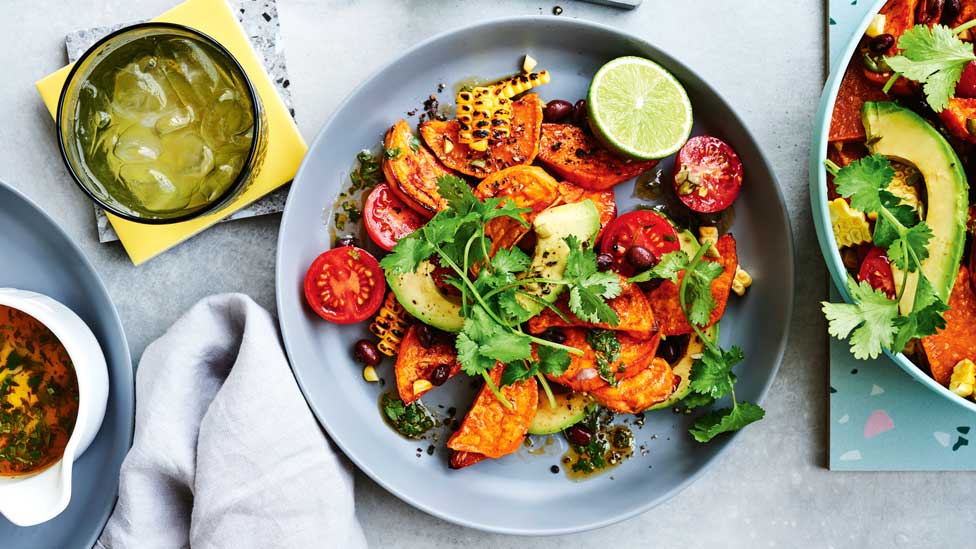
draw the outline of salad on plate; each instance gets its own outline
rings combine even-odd
[[[336,244],[312,261],[303,286],[308,305],[326,321],[344,324],[363,323],[363,336],[351,350],[366,382],[380,382],[384,356],[392,361],[396,388],[381,394],[379,408],[384,420],[405,437],[422,438],[438,423],[421,398],[456,377],[468,377],[481,388],[447,441],[452,469],[515,453],[530,435],[565,435],[572,451],[563,461],[568,472],[584,474],[603,470],[633,453],[633,438],[612,416],[664,410],[699,414],[689,434],[701,444],[763,418],[760,406],[735,399],[733,368],[745,358],[739,347],[722,348],[718,341],[719,324],[731,295],[743,296],[753,279],[739,264],[734,236],[727,232],[733,204],[743,185],[744,169],[733,148],[715,136],[692,135],[692,106],[687,94],[675,77],[649,59],[621,56],[596,71],[585,100],[543,99],[538,93],[555,76],[536,68],[537,61],[526,55],[521,72],[498,81],[460,85],[453,110],[428,103],[416,130],[405,120],[392,120],[378,151],[365,149],[331,212]],[[673,199],[668,207],[648,203],[632,211],[618,212],[613,187],[652,171],[660,160],[676,154],[675,168],[658,190]]]

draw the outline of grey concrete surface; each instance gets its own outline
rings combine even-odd
[[[439,521],[407,506],[359,474],[357,489],[358,513],[375,547],[463,546],[468,547],[812,547],[973,546],[976,508],[972,500],[972,473],[831,473],[826,470],[826,337],[817,302],[826,295],[826,272],[817,248],[809,213],[806,164],[813,112],[823,82],[825,17],[822,0],[647,0],[632,13],[568,0],[495,0],[490,2],[423,0],[280,0],[279,10],[299,125],[310,141],[341,99],[365,76],[410,45],[434,33],[482,18],[521,14],[549,14],[557,3],[564,9],[562,16],[592,19],[630,30],[678,56],[714,84],[743,116],[771,160],[790,204],[797,247],[798,290],[789,350],[766,405],[769,418],[753,427],[718,465],[675,499],[641,516],[598,531],[557,538],[522,538],[488,535]],[[97,266],[120,310],[135,357],[194,301],[213,292],[244,291],[266,307],[274,308],[273,270],[278,216],[220,225],[141,267],[133,268],[118,245],[98,245],[89,203],[71,183],[57,154],[52,122],[34,90],[33,81],[64,64],[63,35],[78,28],[154,16],[176,0],[4,0],[0,10],[0,178],[21,189],[59,219]]]

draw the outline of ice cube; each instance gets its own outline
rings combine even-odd
[[[215,163],[213,151],[198,133],[189,129],[185,129],[164,135],[161,140],[162,152],[161,161],[169,167],[173,173],[191,180],[193,187],[213,169]]]
[[[216,104],[204,113],[201,125],[201,130],[207,141],[216,147],[223,148],[224,145],[229,145],[235,149],[240,150],[249,148],[253,137],[254,122],[250,103],[241,93],[234,90],[226,89],[218,96]]]
[[[124,117],[134,120],[141,120],[150,115],[156,115],[167,107],[168,103],[167,91],[165,87],[152,73],[144,72],[137,63],[130,63],[116,73],[114,85],[112,106]]]
[[[196,118],[194,110],[191,105],[187,105],[168,112],[156,120],[155,127],[156,131],[161,135],[165,135],[184,128],[190,125]]]
[[[144,164],[127,164],[122,166],[120,173],[120,180],[146,210],[160,212],[184,209],[189,202],[189,193],[182,193],[169,176],[153,166]]]
[[[138,124],[133,124],[120,135],[113,149],[114,155],[124,163],[142,163],[153,162],[160,157],[162,146],[160,139],[152,129]]]
[[[198,190],[198,194],[207,202],[211,202],[220,196],[225,190],[231,186],[241,171],[243,164],[243,155],[237,152],[232,152],[228,153],[222,152],[216,156],[216,163],[213,169],[204,179]]]

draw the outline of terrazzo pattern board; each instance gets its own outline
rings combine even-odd
[[[269,74],[279,94],[294,118],[295,112],[289,87],[290,83],[281,39],[276,0],[228,0]],[[77,30],[66,36],[65,45],[69,62],[74,62],[92,45],[101,38],[117,30],[140,21]],[[281,212],[284,207],[288,191],[288,185],[277,190],[226,217],[222,222]],[[100,243],[117,241],[118,237],[108,220],[103,209],[94,204],[96,223]]]
[[[885,356],[872,361],[858,361],[850,354],[847,343],[830,339],[830,469],[838,471],[867,471],[976,470],[976,440],[971,441],[976,435],[976,415],[936,394],[918,382]],[[833,64],[842,63],[838,56],[875,0],[830,0],[829,43]],[[841,299],[831,287],[831,300],[836,302]]]

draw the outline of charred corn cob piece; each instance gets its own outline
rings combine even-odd
[[[509,99],[530,89],[549,82],[551,78],[547,70],[536,72],[530,72],[516,75],[503,80],[494,85],[500,90],[502,97]]]
[[[511,126],[511,107],[509,99],[501,96],[500,89],[496,86],[483,86],[459,92],[456,99],[458,116],[460,124],[459,140],[477,151],[487,151],[489,139],[498,139],[510,136]]]
[[[954,366],[950,381],[949,388],[951,391],[964,398],[972,395],[974,391],[974,386],[976,386],[976,364],[972,361],[968,359],[963,359]]]
[[[369,331],[379,339],[377,346],[380,352],[387,356],[395,356],[409,324],[409,316],[397,300],[392,292],[388,292],[382,306],[369,326]]]
[[[852,209],[848,203],[842,198],[838,198],[829,202],[828,206],[833,230],[838,247],[853,246],[865,242],[872,242],[872,237],[870,227],[863,212]]]

